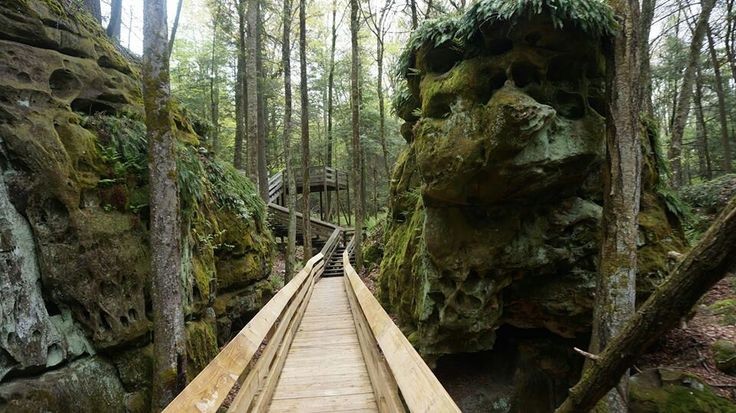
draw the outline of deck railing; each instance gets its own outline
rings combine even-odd
[[[227,412],[266,411],[289,348],[310,298],[315,284],[322,272],[324,261],[324,256],[320,253],[309,260],[302,270],[273,297],[257,314],[195,378],[175,399],[164,411],[173,413],[188,412],[202,413],[217,412],[237,384],[239,388]],[[260,349],[261,353],[253,365],[256,354]]]
[[[458,407],[417,352],[394,323],[360,278],[350,262],[350,255],[353,248],[353,238],[343,254],[343,261],[346,289],[358,335],[358,339],[364,358],[380,412],[460,412]]]

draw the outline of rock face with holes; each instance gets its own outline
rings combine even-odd
[[[151,322],[145,129],[138,68],[119,53],[95,22],[71,2],[52,0],[11,0],[0,3],[0,412],[81,410],[89,411],[146,411],[151,367]],[[174,118],[180,143],[184,270],[182,276],[186,305],[191,376],[197,373],[219,349],[273,294],[274,284],[269,278],[271,238],[264,221],[265,209],[251,183],[198,148],[201,140],[185,117],[176,112]]]
[[[433,36],[410,52],[410,69],[405,74],[409,92],[396,110],[406,122],[401,130],[408,143],[394,170],[384,256],[379,283],[380,299],[399,319],[417,348],[430,358],[446,354],[493,349],[499,326],[514,326],[513,331],[541,331],[548,335],[584,342],[590,331],[602,204],[602,168],[605,158],[605,58],[602,39],[576,28],[576,24],[567,21],[562,31],[545,12],[511,21],[484,22],[464,45],[452,40],[435,44]],[[643,146],[645,154],[640,238],[639,287],[642,297],[668,272],[667,252],[684,248],[677,216],[668,211],[664,197],[657,193],[658,176],[653,147],[654,131],[646,131]]]

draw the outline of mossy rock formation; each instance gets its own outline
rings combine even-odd
[[[134,410],[146,405],[150,375],[150,281],[149,277],[147,156],[138,64],[127,60],[107,38],[94,19],[58,0],[11,0],[0,3],[0,150],[0,348],[0,411],[118,411],[125,405]],[[177,126],[179,178],[182,206],[184,270],[182,276],[191,349],[190,374],[195,374],[217,353],[218,347],[274,294],[273,282],[269,280],[272,240],[265,223],[265,207],[251,181],[200,147],[200,138],[182,111],[176,110],[171,121]],[[72,369],[76,379],[61,379],[57,376]]]
[[[380,301],[396,316],[418,350],[430,358],[445,354],[493,349],[497,329],[503,324],[575,340],[585,339],[590,332],[602,209],[602,169],[605,159],[605,36],[614,25],[607,5],[594,0],[567,2],[544,1],[510,2],[487,0],[474,4],[464,16],[431,21],[415,32],[400,63],[398,74],[407,87],[396,100],[396,111],[406,122],[401,130],[408,143],[394,169],[384,257],[379,280]],[[667,251],[682,251],[685,247],[677,215],[668,209],[665,197],[661,195],[656,152],[656,131],[643,126],[644,175],[640,223],[639,293],[642,298],[668,273]],[[550,9],[550,3],[567,6]]]

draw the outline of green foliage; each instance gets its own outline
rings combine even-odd
[[[703,209],[706,213],[716,213],[721,210],[736,193],[736,174],[728,174],[719,177],[712,180],[692,185],[682,189],[682,195],[686,202],[695,208]]]
[[[147,170],[147,150],[146,127],[143,122],[126,116],[114,116],[98,114],[83,118],[82,125],[86,128],[96,131],[99,138],[97,142],[99,152],[103,160],[111,165],[112,173],[117,177],[123,177],[130,173],[139,173]]]
[[[473,5],[460,20],[457,35],[462,41],[469,41],[482,24],[506,21],[514,22],[523,16],[530,16],[548,13],[555,27],[562,30],[567,22],[593,36],[602,36],[611,35],[616,28],[616,24],[613,12],[609,5],[601,0],[518,0],[514,1],[502,0],[484,0]]]
[[[520,18],[548,13],[555,27],[561,29],[570,24],[593,36],[604,36],[611,35],[617,27],[613,11],[607,3],[600,0],[482,0],[470,7],[463,16],[450,15],[427,21],[412,33],[406,46],[399,57],[394,73],[397,79],[409,75],[412,68],[414,55],[421,46],[427,44],[434,47],[451,42],[453,46],[463,49],[484,23],[509,22],[514,23]]]
[[[266,208],[265,203],[261,200],[256,185],[229,164],[216,160],[207,163],[206,167],[207,177],[212,187],[212,192],[219,207],[229,209],[245,220],[253,219],[259,223],[265,222],[266,216]]]

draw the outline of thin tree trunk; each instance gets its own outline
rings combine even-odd
[[[210,87],[210,109],[212,125],[212,137],[211,142],[212,146],[212,150],[215,154],[219,153],[219,93],[218,70],[218,65],[216,61],[216,51],[218,24],[220,15],[220,4],[218,3],[217,8],[213,17],[213,34],[211,48],[211,64]]]
[[[714,222],[698,244],[693,248],[671,273],[664,283],[656,290],[628,321],[622,330],[591,363],[591,366],[576,385],[570,390],[568,399],[555,411],[559,413],[579,413],[588,412],[596,403],[603,396],[618,383],[620,378],[648,347],[669,330],[679,325],[680,320],[687,315],[703,295],[725,276],[736,271],[736,254],[733,249],[736,244],[736,198],[734,198]]]
[[[178,0],[176,13],[171,32],[169,40],[168,49],[168,53],[170,57],[172,55],[175,40],[180,18],[182,8],[183,4],[183,0]],[[123,0],[117,0],[121,2]]]
[[[283,7],[283,14],[282,61],[284,80],[284,124],[283,141],[285,161],[287,205],[289,211],[288,222],[288,238],[286,247],[285,268],[285,282],[287,282],[293,277],[295,266],[296,234],[296,184],[291,146],[292,122],[292,95],[291,72],[290,47],[291,13],[291,0],[284,0]]]
[[[179,202],[175,153],[175,136],[170,111],[170,92],[167,41],[166,4],[165,0],[146,0],[144,4],[144,28],[143,87],[149,154],[150,209],[151,295],[153,310],[154,356],[152,410],[159,411],[168,404],[185,384],[186,355],[184,321],[180,281],[181,265]]]
[[[712,179],[712,168],[708,144],[707,127],[705,121],[702,99],[703,82],[700,67],[698,67],[696,79],[695,97],[696,111],[696,118],[697,122],[696,127],[696,134],[699,164],[699,174],[707,179]]]
[[[336,18],[337,4],[336,0],[333,0],[332,5],[331,43],[328,81],[327,114],[327,167],[333,167],[333,113],[334,109],[333,104],[334,76],[335,68],[335,54],[337,34]],[[330,192],[327,192],[328,216],[328,221],[331,216],[332,208],[332,197]],[[339,205],[337,208],[339,217]]]
[[[363,267],[362,248],[362,240],[363,236],[362,232],[364,217],[363,218],[362,179],[362,152],[360,138],[360,109],[359,76],[359,59],[358,36],[359,29],[358,4],[358,0],[350,0],[351,14],[351,89],[352,139],[353,164],[352,171],[353,185],[355,189],[355,252],[356,268],[359,272]]]
[[[246,0],[239,0],[237,5],[238,13],[237,63],[235,94],[236,125],[234,155],[233,165],[239,170],[246,171],[245,146],[246,139],[245,122],[245,113],[247,104],[246,100],[245,87],[245,14]]]
[[[409,4],[411,13],[411,29],[413,30],[417,29],[418,25],[418,20],[417,9],[416,0],[409,0]]]
[[[730,173],[732,169],[731,165],[732,159],[728,127],[726,102],[720,66],[710,26],[707,26],[707,37],[710,57],[714,72],[714,77],[715,89],[718,101],[718,106],[721,140],[723,152],[722,167],[725,173]]]
[[[649,39],[657,2],[656,0],[642,0],[641,11],[641,22],[640,26],[641,30],[639,60],[640,58],[640,78],[641,90],[640,95],[642,112],[646,114],[653,119],[654,113],[652,98],[651,55]]]
[[[264,89],[264,76],[262,49],[262,23],[261,5],[259,1],[256,11],[256,24],[255,28],[256,44],[256,81],[258,85],[257,90],[257,115],[258,119],[257,124],[257,161],[258,183],[259,191],[262,199],[268,204],[268,175],[266,147],[266,120]]]
[[[378,28],[376,39],[377,39],[377,67],[378,71],[377,78],[377,91],[379,110],[379,134],[383,155],[383,165],[386,178],[390,177],[389,162],[388,152],[386,140],[385,121],[385,107],[383,85],[383,69],[384,45],[381,36],[383,32],[382,23]]]
[[[733,12],[734,0],[727,0],[726,5],[726,19],[725,42],[725,48],[733,79],[736,83],[736,52],[734,43],[736,40],[736,25],[734,21],[735,16]]]
[[[122,14],[122,0],[111,0],[111,11],[110,20],[106,29],[106,32],[109,37],[115,40],[116,44],[120,42],[120,34]]]
[[[87,11],[93,16],[98,23],[102,23],[101,9],[100,4],[100,0],[84,0],[84,6]]]
[[[699,16],[694,30],[689,52],[688,62],[682,77],[682,85],[675,111],[669,155],[673,173],[672,180],[673,186],[680,187],[683,183],[682,156],[682,146],[684,131],[686,125],[689,112],[696,67],[701,51],[703,40],[707,31],[709,16],[715,4],[715,0],[702,0],[701,5],[701,12]]]
[[[248,160],[247,171],[248,175],[254,183],[258,184],[258,169],[257,164],[258,150],[258,77],[256,60],[257,58],[257,10],[259,6],[259,0],[249,0],[246,13],[246,28],[247,34],[245,43],[246,45],[246,78],[247,95],[246,124],[248,148]]]
[[[304,261],[308,260],[312,255],[311,222],[310,193],[310,176],[309,172],[310,160],[309,115],[308,84],[306,53],[306,0],[300,0],[299,13],[299,24],[300,28],[299,43],[300,65],[300,84],[301,106],[301,137],[302,159],[302,179],[303,191],[302,196],[303,206],[302,210],[303,218],[303,233]]]

